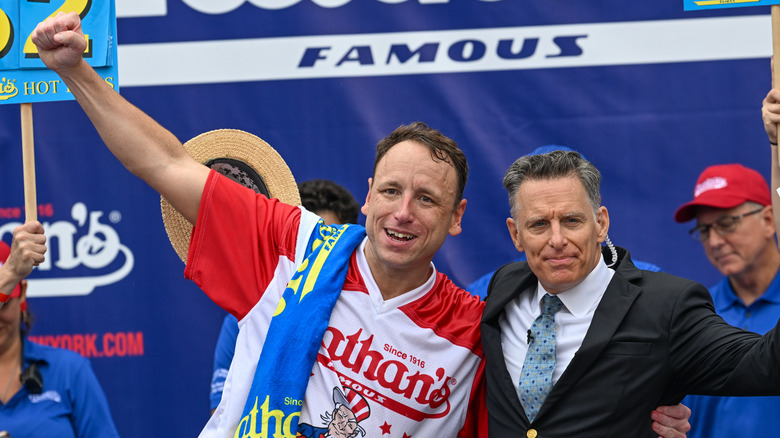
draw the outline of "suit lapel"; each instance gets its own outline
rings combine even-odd
[[[482,321],[497,320],[508,303],[519,296],[525,290],[532,286],[536,285],[537,279],[529,269],[522,269],[528,264],[525,262],[517,262],[504,266],[498,270],[491,281],[489,288],[490,292],[486,300],[486,304],[483,314]],[[498,275],[507,272],[499,278]],[[497,277],[498,281],[494,282]]]
[[[526,426],[530,423],[521,404],[504,359],[504,353],[501,341],[501,333],[499,327],[499,319],[508,303],[521,295],[529,291],[533,292],[537,283],[536,277],[531,273],[530,269],[524,269],[526,262],[516,262],[501,268],[494,276],[489,287],[489,292],[482,318],[482,336],[483,348],[486,352],[489,350],[497,353],[492,355],[494,363],[489,366],[493,369],[500,384],[502,398],[508,402],[509,406],[516,416],[522,419]],[[492,282],[497,278],[501,278],[496,283]],[[499,277],[499,273],[506,274]]]
[[[537,419],[543,415],[549,410],[570,390],[574,387],[584,374],[588,372],[595,361],[599,359],[626,315],[631,306],[641,292],[640,288],[630,283],[632,279],[642,277],[641,272],[629,263],[629,267],[621,264],[610,282],[594,314],[592,321],[581,346],[564,372],[549,394],[538,414]]]

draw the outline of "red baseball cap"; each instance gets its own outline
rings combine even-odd
[[[771,197],[769,187],[763,176],[757,171],[738,164],[725,164],[707,167],[700,175],[694,189],[694,199],[678,208],[675,214],[675,221],[680,223],[689,221],[695,217],[697,207],[703,206],[726,209],[730,209],[749,201],[755,202],[765,206],[771,205]]]
[[[6,262],[10,254],[11,250],[9,246],[4,242],[0,240],[0,266]],[[16,298],[21,296],[21,288],[19,284],[17,284],[11,293],[10,298]]]

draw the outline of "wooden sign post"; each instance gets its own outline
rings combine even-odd
[[[24,189],[25,209],[25,222],[37,221],[37,202],[35,176],[34,144],[32,112],[32,103],[21,103],[22,148]]]
[[[31,35],[38,23],[61,12],[76,12],[81,16],[82,29],[88,42],[88,47],[84,54],[85,60],[110,84],[118,91],[115,5],[113,0],[70,0],[63,3],[35,0],[0,0],[0,104],[20,104],[25,207],[25,221],[37,221],[37,208],[32,103],[52,101],[73,100],[73,95],[55,73],[47,69],[38,55],[37,48],[31,41]]]
[[[773,62],[772,81],[772,87],[776,89],[780,88],[780,13],[780,4],[771,5],[772,34],[773,48],[773,60],[777,60],[779,62]]]

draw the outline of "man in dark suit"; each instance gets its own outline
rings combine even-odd
[[[491,282],[482,324],[483,346],[486,354],[487,396],[490,437],[656,437],[647,414],[658,404],[677,404],[687,393],[721,395],[780,395],[780,340],[773,330],[763,337],[729,326],[715,313],[708,290],[700,284],[664,273],[637,270],[626,250],[612,246],[608,238],[609,218],[607,209],[600,205],[600,175],[597,169],[575,152],[557,151],[546,154],[521,157],[508,169],[503,182],[509,194],[512,216],[506,223],[517,250],[526,252],[527,262],[512,263],[498,270]]]

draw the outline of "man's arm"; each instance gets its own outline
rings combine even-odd
[[[202,190],[210,170],[190,157],[175,136],[127,101],[111,88],[84,60],[82,56],[87,44],[82,32],[80,20],[76,12],[62,13],[48,19],[38,25],[32,35],[32,40],[38,48],[40,57],[47,66],[61,77],[92,122],[105,144],[127,169],[142,179],[161,194],[191,223],[195,223]]]
[[[767,95],[763,101],[762,110],[762,117],[765,130],[768,136],[771,150],[771,183],[772,201],[776,230],[780,230],[780,197],[777,192],[778,187],[780,187],[780,164],[778,164],[777,125],[780,121],[780,90],[772,89]]]

